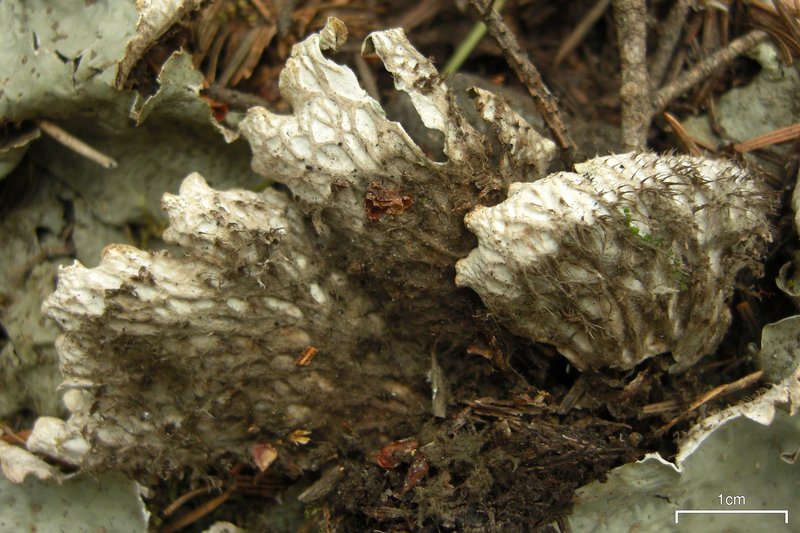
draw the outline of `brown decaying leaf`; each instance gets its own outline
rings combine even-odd
[[[373,181],[368,186],[365,198],[365,212],[368,219],[372,221],[380,220],[384,215],[399,216],[413,204],[413,200],[410,196],[402,194],[399,190],[388,189]]]

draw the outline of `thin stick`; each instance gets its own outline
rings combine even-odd
[[[160,529],[160,533],[173,533],[195,522],[218,507],[227,500],[237,487],[234,483],[233,485],[220,495],[213,499],[206,502],[172,522],[166,524]]]
[[[699,397],[696,401],[691,404],[687,410],[689,412],[693,411],[709,401],[719,396],[726,395],[746,388],[754,384],[762,378],[764,370],[759,370],[731,383],[721,385],[707,392]]]
[[[650,79],[653,86],[659,86],[662,82],[674,53],[681,34],[684,23],[689,11],[691,4],[690,0],[679,0],[673,6],[662,27],[661,34],[657,47],[652,56],[650,68]]]
[[[114,159],[100,152],[69,133],[54,123],[43,119],[35,121],[41,130],[66,147],[72,150],[82,156],[108,169],[117,167],[117,163]]]
[[[180,496],[167,507],[164,510],[162,514],[165,518],[171,516],[172,514],[186,503],[199,495],[209,493],[219,487],[201,487],[190,491]]]
[[[581,374],[573,384],[571,388],[562,400],[557,409],[557,414],[562,415],[566,415],[575,405],[584,393],[586,389],[587,381],[584,374]]]
[[[703,394],[690,405],[686,411],[670,420],[667,424],[658,429],[656,433],[662,435],[687,416],[701,406],[715,398],[739,391],[752,385],[758,382],[764,374],[764,370],[759,370],[741,378],[738,380],[727,384],[721,385]]]
[[[0,429],[3,433],[0,439],[4,442],[11,444],[15,443],[23,447],[26,447],[28,438],[32,431],[30,430],[22,430],[17,432],[13,431],[10,427],[0,422]]]
[[[677,410],[681,405],[675,400],[667,400],[665,401],[658,402],[646,405],[641,409],[641,416],[650,416]]]
[[[566,127],[561,118],[557,104],[554,98],[543,82],[539,72],[522,49],[517,40],[498,13],[491,8],[491,3],[487,0],[470,0],[470,5],[487,26],[488,32],[495,40],[503,52],[508,63],[528,90],[538,111],[542,116],[547,126],[561,150],[561,157],[567,168],[572,168],[578,148],[568,135]]]
[[[670,102],[710,76],[718,70],[724,68],[740,55],[768,38],[768,34],[760,30],[754,30],[734,40],[726,47],[696,65],[674,82],[660,89],[655,95],[653,101],[653,107],[655,112],[663,111]]]
[[[398,18],[391,23],[390,27],[401,27],[407,33],[431,20],[434,17],[445,7],[444,3],[438,0],[423,0],[415,6],[409,9]]]
[[[621,143],[623,151],[640,151],[645,148],[647,133],[652,117],[652,112],[649,77],[646,64],[646,9],[645,0],[614,0],[613,5],[621,63],[621,75],[620,96],[622,112]]]
[[[207,89],[203,90],[202,94],[216,101],[223,102],[232,108],[245,110],[255,106],[260,106],[269,109],[271,106],[270,102],[254,94],[242,92],[216,84],[211,84]]]
[[[250,29],[241,41],[235,51],[231,60],[227,65],[217,81],[220,86],[228,86],[232,79],[246,59],[257,40],[261,31],[259,27],[255,27]]]
[[[564,41],[557,52],[553,64],[554,67],[559,65],[561,61],[575,49],[583,40],[588,32],[605,12],[610,4],[612,0],[598,0],[590,10],[583,17]]]
[[[734,144],[733,149],[741,153],[753,150],[767,146],[784,142],[800,137],[800,123],[777,129],[739,143]]]

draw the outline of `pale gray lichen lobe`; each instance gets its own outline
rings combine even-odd
[[[282,193],[271,190],[258,194],[247,191],[216,192],[196,173],[185,180],[179,196],[165,195],[163,204],[171,223],[163,238],[183,249],[185,256],[143,251],[127,246],[108,246],[98,267],[88,270],[78,263],[60,270],[58,290],[44,303],[44,311],[57,320],[64,334],[57,340],[65,387],[83,391],[83,401],[72,403],[67,430],[83,435],[93,446],[83,466],[98,465],[157,473],[185,466],[200,466],[229,452],[246,458],[246,443],[259,433],[259,439],[276,439],[298,429],[317,431],[320,440],[330,431],[342,431],[328,422],[361,411],[364,398],[352,392],[352,380],[367,379],[374,374],[402,379],[415,368],[390,370],[366,349],[359,348],[368,341],[377,345],[385,329],[376,304],[350,283],[343,274],[320,263],[305,220]],[[310,368],[299,367],[294,361],[311,345],[321,352]],[[411,391],[395,399],[394,409],[417,408],[417,399]],[[359,364],[360,376],[347,376],[348,365]],[[381,413],[380,402],[372,406]]]
[[[313,453],[323,456],[346,433],[380,430],[395,415],[409,415],[426,409],[428,358],[418,357],[437,334],[459,343],[469,338],[469,296],[453,284],[453,263],[475,244],[461,219],[486,193],[497,194],[512,181],[533,179],[542,173],[555,148],[492,94],[482,93],[475,98],[487,121],[498,131],[499,153],[464,118],[451,93],[430,62],[410,45],[400,29],[374,33],[368,40],[402,89],[410,93],[426,125],[444,132],[447,163],[430,161],[399,124],[388,120],[380,106],[361,89],[352,71],[323,57],[322,50],[340,47],[346,37],[342,23],[332,19],[322,32],[296,45],[280,79],[281,91],[295,113],[281,116],[257,107],[250,110],[240,129],[254,151],[253,169],[291,189],[292,199],[280,192],[212,191],[198,174],[185,179],[179,195],[166,194],[162,203],[171,222],[163,237],[184,255],[145,252],[128,246],[110,246],[95,270],[76,264],[61,270],[58,290],[44,304],[44,312],[58,321],[64,333],[58,342],[65,387],[80,391],[81,401],[72,402],[67,434],[81,434],[92,444],[83,466],[119,467],[147,474],[160,474],[186,466],[198,468],[226,457],[248,460],[248,445],[258,442],[280,443],[294,430],[312,430]],[[292,461],[304,467],[314,462],[300,449],[292,449]]]

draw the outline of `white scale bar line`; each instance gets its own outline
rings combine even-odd
[[[784,515],[784,523],[788,525],[788,510],[728,510],[710,509],[704,510],[675,510],[675,523],[678,524],[680,514],[780,514]]]

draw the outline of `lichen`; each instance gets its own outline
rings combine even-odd
[[[258,451],[269,450],[269,462],[292,472],[318,469],[343,446],[363,454],[378,447],[390,426],[417,421],[431,411],[439,386],[425,382],[437,343],[465,347],[473,338],[473,315],[480,303],[473,293],[456,285],[472,286],[501,324],[533,340],[551,342],[580,368],[603,365],[628,366],[651,354],[672,349],[677,360],[688,364],[714,346],[728,325],[725,305],[739,267],[754,266],[767,232],[764,213],[769,200],[747,173],[731,164],[671,156],[625,155],[593,160],[577,168],[581,174],[561,173],[540,180],[555,149],[497,96],[475,90],[474,106],[493,130],[489,139],[470,124],[445,81],[398,29],[372,34],[367,42],[394,77],[396,87],[408,93],[426,127],[442,132],[446,162],[432,161],[359,85],[352,71],[326,58],[321,51],[341,46],[345,38],[342,24],[331,20],[323,31],[296,45],[281,77],[281,91],[295,111],[287,116],[252,107],[239,128],[253,149],[253,169],[281,186],[261,192],[212,190],[198,173],[187,177],[178,195],[165,194],[163,204],[170,222],[163,239],[179,251],[148,252],[122,245],[107,247],[99,266],[90,270],[78,263],[60,270],[58,289],[43,306],[64,332],[57,343],[71,415],[64,429],[73,449],[85,449],[82,468],[121,468],[143,478],[236,463],[266,464]],[[489,482],[478,475],[463,488],[473,496],[489,489]],[[446,405],[432,410],[443,418]]]
[[[511,185],[508,200],[492,208],[477,207],[466,218],[467,227],[476,234],[481,244],[457,265],[457,283],[475,289],[492,312],[498,314],[515,333],[553,345],[579,369],[608,366],[630,368],[646,358],[669,351],[680,366],[687,366],[714,350],[729,327],[730,317],[727,305],[732,293],[736,274],[744,268],[760,271],[759,261],[770,235],[766,215],[774,197],[747,171],[728,162],[678,156],[658,156],[654,154],[623,154],[593,159],[577,166],[577,173],[558,173],[533,183]]]

